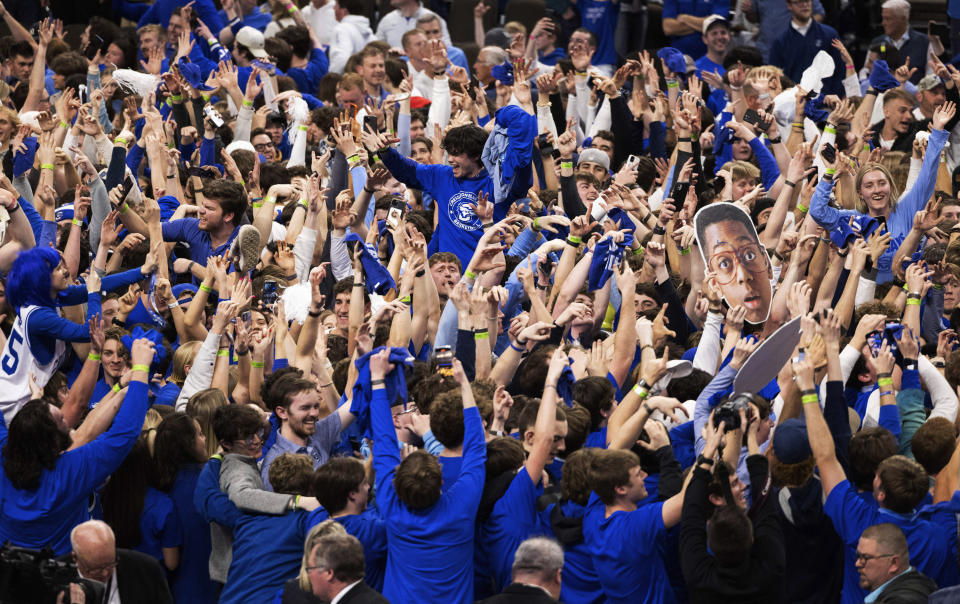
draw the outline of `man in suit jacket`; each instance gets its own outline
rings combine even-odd
[[[929,37],[909,26],[911,5],[907,0],[886,0],[881,7],[881,17],[884,34],[876,37],[871,41],[870,48],[880,44],[890,44],[897,48],[904,62],[909,58],[910,66],[918,68],[909,80],[914,84],[918,84],[923,77],[933,73],[933,69],[928,64],[931,49]]]
[[[907,541],[903,531],[896,525],[889,522],[868,527],[863,532],[857,545],[857,559],[856,566],[860,576],[860,587],[870,591],[866,601],[881,603],[916,604],[926,604],[931,593],[937,589],[936,583],[912,567],[910,561]]]
[[[365,571],[365,564],[363,546],[357,538],[351,535],[328,535],[320,539],[313,548],[310,557],[310,565],[305,567],[315,596],[334,604],[390,604],[386,598],[363,582]]]
[[[533,537],[522,542],[515,552],[512,568],[512,582],[499,594],[483,600],[478,604],[557,604],[561,591],[561,583],[564,560],[563,550],[556,541],[542,537]]]
[[[99,581],[106,584],[106,604],[173,604],[173,599],[163,572],[157,560],[147,555],[129,550],[116,548],[114,534],[110,526],[100,520],[90,520],[75,527],[70,536],[74,559],[80,574],[83,578]]]

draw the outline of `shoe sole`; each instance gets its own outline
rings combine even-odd
[[[260,236],[258,230],[252,225],[242,225],[231,247],[231,255],[235,260],[238,265],[236,268],[243,273],[247,273],[253,270],[257,264],[260,248]]]

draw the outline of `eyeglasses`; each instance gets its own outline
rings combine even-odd
[[[235,444],[240,444],[244,446],[249,448],[257,445],[261,445],[265,442],[266,436],[266,429],[262,428],[259,432],[245,439],[235,441]]]
[[[738,265],[750,272],[757,273],[766,271],[769,266],[769,258],[764,250],[757,243],[751,243],[734,250],[716,252],[710,257],[709,264],[710,269],[714,272],[719,285],[727,285],[735,279]]]
[[[271,142],[267,143],[263,143],[253,145],[256,150],[260,151],[267,150],[273,147],[275,145]]]
[[[865,564],[871,560],[896,556],[898,554],[885,554],[873,555],[856,552],[856,560],[857,562]]]
[[[89,567],[77,556],[77,564],[79,568],[84,575],[92,577],[95,576],[101,576],[112,573],[113,569],[118,565],[119,557],[117,556],[114,561],[106,565],[98,567]]]

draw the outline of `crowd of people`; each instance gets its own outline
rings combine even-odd
[[[663,0],[660,23],[644,1],[550,0],[525,23],[506,20],[512,2],[309,0],[112,1],[78,26],[77,7],[61,2],[0,4],[9,35],[0,39],[0,463],[0,602],[449,603],[950,602],[959,599],[958,520],[960,513],[960,124],[960,0],[926,28],[914,29],[907,0],[843,3],[845,13],[825,13],[819,0]],[[883,31],[866,45],[841,32],[853,3]],[[647,44],[661,24],[666,47]]]

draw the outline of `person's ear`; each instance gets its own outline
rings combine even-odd
[[[725,502],[724,498],[714,494],[710,494],[708,498],[709,501],[713,506],[718,507],[724,506],[726,502]]]
[[[531,429],[524,432],[524,443],[531,447],[533,446],[534,442],[535,434],[534,430]]]

